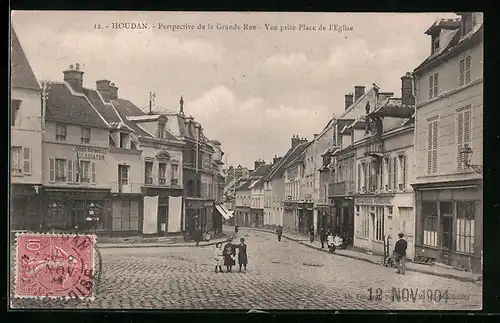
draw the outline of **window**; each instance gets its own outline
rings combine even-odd
[[[11,120],[11,125],[14,126],[18,125],[18,123],[16,123],[20,108],[21,100],[17,100],[13,99],[12,101],[11,99],[11,107],[12,111]]]
[[[471,82],[471,57],[469,54],[468,56],[464,58],[459,61],[459,86],[462,86]]]
[[[372,161],[369,165],[370,171],[369,176],[370,174],[370,179],[369,190],[371,191],[375,191],[377,186],[377,165],[376,161]]]
[[[456,201],[457,211],[456,234],[456,251],[461,252],[472,254],[474,253],[475,231],[475,203],[472,201]]]
[[[428,121],[428,137],[427,172],[429,174],[433,174],[437,172],[438,142],[438,128],[439,124],[438,120]]]
[[[82,127],[81,130],[82,137],[81,138],[81,143],[85,144],[89,144],[90,142],[91,132],[91,128],[86,127]]]
[[[433,38],[432,43],[432,53],[434,53],[438,51],[440,46],[440,40],[439,36],[437,36]]]
[[[57,124],[56,127],[56,141],[66,141],[67,129],[66,125],[62,124]]]
[[[165,123],[158,123],[157,136],[158,138],[163,139],[165,134]]]
[[[398,171],[399,173],[398,164],[398,159],[397,157],[393,157],[393,174],[392,179],[393,177],[393,183],[392,187],[395,191],[398,187]]]
[[[90,172],[90,161],[80,161],[80,182],[85,183],[89,183],[91,178],[90,177],[91,173]]]
[[[129,183],[129,170],[130,166],[126,165],[118,165],[119,177],[119,181],[120,185],[128,185]]]
[[[471,13],[467,13],[463,15],[461,21],[462,37],[466,35],[472,30],[473,26],[473,14]]]
[[[407,161],[406,155],[401,155],[400,157],[399,155],[400,173],[400,180],[399,189],[401,190],[405,190],[406,188],[407,183],[406,182],[407,166],[406,159]]]
[[[55,159],[55,181],[66,181],[66,159]]]
[[[368,238],[369,236],[369,214],[365,211],[367,210],[363,210],[362,214],[361,225],[361,237]],[[359,208],[358,206],[357,212],[359,213]]]
[[[22,164],[22,147],[12,147],[11,150],[11,170],[13,174],[19,174],[19,175],[23,173]]]
[[[383,207],[377,207],[375,212],[370,212],[371,215],[374,220],[373,224],[374,226],[374,240],[379,241],[383,241],[384,239],[384,216]]]
[[[120,148],[128,148],[128,146],[129,136],[125,133],[121,133],[119,134],[120,138]]]
[[[96,182],[96,166],[95,162],[92,162],[91,165],[91,183],[95,184]]]
[[[457,165],[458,171],[462,171],[465,167],[463,163],[462,154],[460,153],[463,149],[471,147],[471,109],[470,105],[457,111],[457,129],[456,133],[457,139]]]
[[[153,162],[147,161],[145,163],[145,184],[152,184],[153,182]]]
[[[25,148],[27,147],[23,148],[23,173],[26,174],[31,174],[32,164],[31,148]]]
[[[393,168],[393,159],[391,158],[386,158],[387,165],[388,169],[388,185],[387,189],[390,190],[394,189],[393,188],[393,179],[394,175]]]
[[[368,176],[367,170],[366,163],[362,163],[363,180],[363,184],[362,191],[366,191],[367,185],[367,174]]]
[[[159,184],[161,185],[165,185],[166,183],[166,163],[159,163]]]
[[[434,99],[432,98],[437,98],[438,94],[438,87],[439,73],[436,73],[429,76],[429,100]]]
[[[423,244],[429,246],[437,247],[438,243],[438,223],[437,206],[437,202],[422,202],[422,211],[424,226]]]
[[[116,147],[116,145],[115,140],[114,140],[112,135],[110,133],[109,136],[109,146],[112,147]]]

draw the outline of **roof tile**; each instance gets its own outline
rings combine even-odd
[[[19,87],[31,89],[40,89],[40,86],[35,76],[27,58],[24,52],[20,42],[12,26],[11,27],[11,36],[12,40],[11,45],[11,85],[14,87]]]

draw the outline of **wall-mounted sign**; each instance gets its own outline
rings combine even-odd
[[[355,204],[359,204],[376,205],[391,205],[392,203],[392,197],[359,197],[355,199]]]
[[[157,149],[162,150],[166,150],[171,151],[173,150],[178,151],[178,148],[172,146],[172,145],[161,143],[146,141],[141,141],[141,144],[139,144],[143,147],[148,147]]]
[[[102,148],[84,147],[76,147],[76,150],[78,154],[78,158],[80,159],[99,160],[104,160],[107,152],[107,150]]]

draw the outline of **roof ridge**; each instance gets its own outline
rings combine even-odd
[[[65,82],[64,81],[65,86],[69,89],[70,93],[74,96],[78,96],[86,98],[85,99],[89,104],[92,108],[97,114],[104,122],[110,129],[111,127],[111,125],[109,123],[101,114],[95,107],[88,98],[85,94],[74,91],[69,83]]]

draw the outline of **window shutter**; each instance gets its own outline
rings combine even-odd
[[[432,154],[432,172],[435,173],[437,172],[437,168],[438,150],[438,121],[434,121],[433,131],[432,136],[432,145],[433,149]]]
[[[471,79],[471,56],[467,56],[465,60],[465,82],[466,84],[470,83]]]
[[[463,130],[464,122],[464,114],[465,113],[461,112],[457,114],[457,168],[460,172],[462,169],[462,157],[461,153],[460,153],[463,147],[463,140],[464,134]]]
[[[429,76],[429,99],[432,99],[433,97],[433,75]]]
[[[463,134],[463,144],[466,148],[471,146],[471,110],[469,107],[468,109],[464,111],[463,116],[464,121]]]
[[[74,178],[73,177],[73,162],[72,160],[68,160],[67,167],[68,167],[68,171],[67,182],[72,183]]]
[[[91,183],[95,184],[96,182],[96,167],[95,162],[92,162],[91,165]]]
[[[439,81],[438,83],[439,77],[439,73],[435,73],[434,76],[434,97],[435,99],[438,95],[438,87]]]
[[[74,161],[74,167],[75,179],[75,183],[79,183],[80,181],[80,177],[81,177],[80,173],[81,171],[80,166],[82,166],[78,164],[78,161]]]
[[[31,174],[32,163],[31,148],[24,148],[23,151],[23,172],[26,174]]]
[[[394,157],[393,160],[394,167],[393,182],[393,189],[396,190],[397,190],[398,186],[398,157]]]
[[[55,160],[53,159],[49,159],[49,182],[54,182],[55,180]]]
[[[433,143],[432,139],[433,129],[433,122],[429,122],[428,125],[428,138],[427,165],[427,173],[429,173],[430,174],[432,170],[432,147]]]
[[[464,76],[465,70],[465,59],[461,59],[459,65],[460,70],[459,79],[459,85],[462,86],[464,85],[465,75]]]

